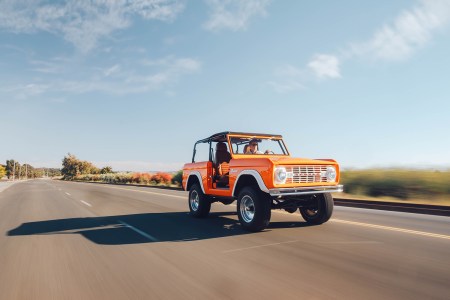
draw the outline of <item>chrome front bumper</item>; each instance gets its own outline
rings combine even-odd
[[[343,192],[343,185],[338,185],[334,186],[320,186],[308,187],[286,188],[282,188],[270,189],[268,193],[272,196],[283,196],[304,195],[315,194],[326,193],[330,193]]]

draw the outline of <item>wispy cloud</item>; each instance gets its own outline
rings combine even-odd
[[[251,18],[257,16],[264,16],[267,14],[266,9],[271,0],[206,0],[206,2],[210,8],[210,17],[204,25],[205,30],[218,31],[224,29],[229,29],[234,31],[243,30],[247,28]]]
[[[386,24],[376,31],[370,40],[360,43],[352,43],[346,52],[346,56],[352,57],[355,56],[362,56],[368,58],[389,61],[396,61],[405,60],[409,58],[418,50],[426,45],[431,39],[434,33],[449,23],[450,19],[450,1],[444,0],[423,0],[411,9],[401,12],[391,24]]]
[[[83,52],[87,52],[93,49],[101,38],[107,37],[117,30],[123,29],[131,25],[133,15],[138,15],[145,19],[152,19],[171,22],[184,7],[182,0],[126,0],[116,1],[94,0],[71,0],[59,2],[52,2],[41,0],[2,0],[0,4],[0,28],[19,33],[27,33],[41,31],[49,32],[56,35],[61,35],[66,40],[74,45]]]
[[[317,54],[308,64],[308,66],[319,79],[333,78],[337,78],[341,77],[339,67],[339,60],[336,56],[332,55],[321,54]]]
[[[307,76],[306,72],[295,67],[291,65],[285,65],[276,69],[274,73],[275,79],[267,83],[277,92],[282,93],[286,93],[301,90],[305,88],[305,80]]]
[[[75,94],[80,94],[92,92],[100,92],[108,94],[117,95],[132,94],[160,90],[167,88],[171,89],[178,81],[182,76],[195,73],[201,70],[202,64],[198,59],[169,56],[163,58],[154,60],[141,60],[129,61],[102,68],[96,67],[77,67],[72,64],[70,66],[64,65],[64,60],[59,60],[63,63],[59,65],[54,61],[47,62],[43,61],[33,62],[34,65],[43,66],[50,66],[50,69],[37,69],[36,71],[47,75],[31,79],[27,79],[20,83],[0,83],[0,92],[9,95],[13,98],[20,99],[25,99],[35,96],[47,94],[56,93],[62,97]],[[60,70],[59,74],[54,74],[48,70]]]
[[[334,79],[341,78],[341,65],[345,62],[357,58],[365,60],[371,60],[391,62],[400,61],[404,61],[411,58],[415,52],[426,46],[432,39],[433,35],[441,30],[450,23],[450,1],[446,0],[420,0],[410,9],[402,11],[392,22],[384,24],[376,31],[370,39],[364,42],[355,42],[351,43],[341,51],[335,54],[315,54],[311,60],[302,68],[292,67],[297,69],[299,73],[307,74],[301,78],[298,77],[293,84],[293,76],[289,74],[285,76],[277,76],[279,81],[268,83],[278,92],[286,92],[301,89],[299,88],[293,88],[303,86],[314,77],[322,80],[327,79]]]

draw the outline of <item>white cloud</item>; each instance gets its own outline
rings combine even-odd
[[[172,21],[183,8],[182,0],[119,0],[115,1],[99,0],[71,0],[60,2],[56,2],[41,0],[5,0],[0,2],[0,27],[17,33],[43,31],[62,36],[84,53],[96,47],[99,39],[107,37],[117,30],[123,29],[131,25],[132,15],[139,15],[145,19],[152,19],[164,21]]]
[[[222,29],[229,29],[235,31],[246,29],[252,17],[257,16],[264,16],[267,14],[266,9],[271,0],[205,0],[211,9],[211,12],[208,20],[204,25],[205,30],[218,31]]]
[[[450,22],[450,1],[446,0],[423,0],[411,9],[401,12],[392,24],[386,24],[376,31],[371,39],[362,43],[353,43],[347,51],[344,51],[348,57],[359,56],[389,61],[396,61],[408,59],[419,49],[423,47],[430,41],[433,34]]]
[[[391,24],[385,24],[373,34],[372,38],[365,42],[353,43],[338,54],[316,54],[311,61],[309,61],[303,69],[293,67],[298,73],[302,73],[304,76],[297,76],[287,73],[281,76],[279,72],[274,72],[278,80],[268,82],[276,92],[289,92],[299,90],[305,88],[305,84],[314,77],[321,79],[336,79],[341,77],[340,67],[342,63],[348,60],[358,58],[369,60],[396,61],[400,61],[408,59],[416,52],[428,44],[431,40],[433,35],[450,23],[450,1],[446,0],[420,0],[415,6],[408,10],[404,10],[395,18]]]
[[[276,69],[274,73],[276,79],[267,83],[277,92],[280,93],[286,93],[290,92],[304,89],[306,85],[304,85],[307,74],[303,71],[291,65],[285,65]]]
[[[120,72],[120,65],[117,64],[103,71],[104,76],[107,77],[119,72]]]
[[[33,61],[33,65],[43,66],[45,67],[50,66],[50,70],[57,69],[59,74],[54,74],[46,70],[36,69],[36,71],[46,76],[24,80],[20,83],[17,83],[17,78],[15,83],[5,82],[0,83],[0,92],[7,95],[11,98],[22,99],[32,98],[33,96],[48,95],[55,93],[61,97],[65,97],[69,95],[93,92],[99,92],[116,95],[132,94],[160,90],[167,88],[173,93],[172,88],[182,76],[189,74],[193,74],[201,70],[202,65],[200,61],[192,58],[180,58],[172,56],[168,56],[163,58],[155,60],[137,60],[118,63],[106,68],[77,66],[72,63],[66,64],[65,59],[53,60],[49,62],[43,61]]]
[[[0,102],[10,100],[8,99],[15,98],[21,100],[40,95],[47,92],[51,88],[50,84],[30,82],[30,83],[17,84],[13,85],[9,84],[4,84],[0,85],[0,93],[2,97],[0,98]]]
[[[314,73],[319,79],[334,78],[339,78],[341,77],[339,69],[339,60],[336,56],[332,55],[321,54],[317,54],[308,64],[308,66]]]

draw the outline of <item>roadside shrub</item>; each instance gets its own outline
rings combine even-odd
[[[367,194],[372,197],[389,196],[401,199],[407,199],[409,195],[408,190],[404,183],[403,183],[398,180],[388,179],[383,180],[373,181],[370,186],[368,186],[367,190]]]
[[[153,181],[157,184],[170,184],[172,179],[172,177],[170,174],[161,172],[159,172],[152,176],[151,177],[151,181]]]
[[[388,196],[398,198],[403,200],[411,198],[450,198],[450,171],[411,170],[403,169],[373,169],[371,170],[353,170],[341,172],[341,182],[344,186],[344,192],[359,195],[366,195],[376,197]]]
[[[178,171],[175,175],[174,174],[171,181],[172,183],[173,184],[181,186],[182,182],[182,179],[183,171],[182,170]]]

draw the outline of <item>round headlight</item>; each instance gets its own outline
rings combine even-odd
[[[334,167],[330,166],[328,168],[327,166],[326,177],[328,182],[335,182],[336,180],[337,172],[336,174],[336,169]]]
[[[274,175],[274,179],[275,183],[279,184],[283,184],[286,182],[287,174],[286,169],[283,167],[277,167],[275,170]]]

